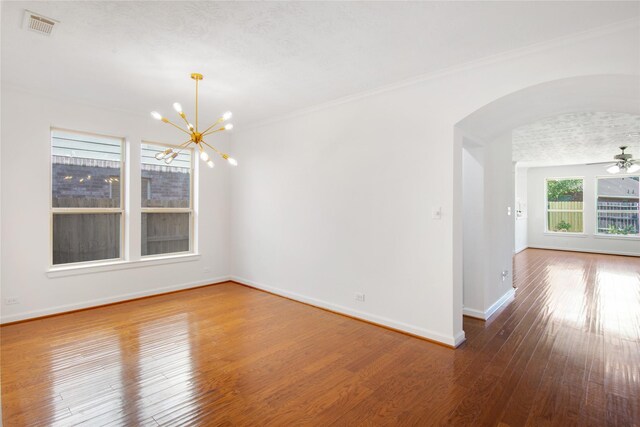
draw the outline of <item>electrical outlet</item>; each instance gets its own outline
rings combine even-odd
[[[5,299],[5,304],[8,305],[12,305],[19,304],[19,299],[16,297],[9,297]]]
[[[442,218],[442,207],[432,208],[432,219],[437,220],[441,220]]]
[[[365,300],[365,294],[361,293],[356,293],[355,296],[355,300],[360,302],[364,302]]]

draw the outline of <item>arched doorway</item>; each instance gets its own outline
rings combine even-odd
[[[511,130],[543,118],[566,113],[603,111],[640,114],[640,80],[634,75],[595,75],[556,80],[528,87],[498,99],[473,112],[457,123],[455,127],[456,149],[461,150],[458,186],[456,192],[461,201],[458,205],[461,211],[454,226],[460,233],[461,238],[455,240],[453,245],[460,245],[454,252],[459,258],[455,264],[459,270],[457,284],[462,304],[459,315],[466,315],[486,319],[508,300],[512,293],[512,258],[514,250],[515,218],[516,210],[514,168],[511,152]]]

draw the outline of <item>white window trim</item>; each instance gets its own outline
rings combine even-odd
[[[155,259],[168,259],[174,257],[180,257],[186,255],[197,255],[195,243],[196,216],[194,206],[195,193],[194,189],[195,167],[196,160],[195,157],[195,151],[193,147],[188,147],[183,149],[191,153],[190,176],[190,181],[189,208],[172,208],[142,207],[142,198],[140,201],[140,222],[142,219],[142,215],[146,213],[189,213],[189,251],[167,253],[163,254],[141,255],[140,259],[144,261]],[[144,144],[168,148],[177,148],[176,145],[155,142],[147,140],[141,140],[140,152]],[[141,168],[142,162],[140,161],[139,167]],[[142,246],[142,241],[139,242]]]
[[[563,232],[559,231],[555,232],[550,232],[549,231],[542,233],[546,236],[559,237],[566,237],[585,238],[589,236],[589,235],[583,232]]]
[[[592,237],[599,239],[603,239],[624,240],[633,241],[640,240],[640,235],[625,235],[607,234],[595,233]]]
[[[50,233],[49,240],[49,266],[48,271],[53,271],[72,268],[85,268],[100,265],[106,262],[113,263],[124,261],[125,247],[125,229],[126,225],[125,216],[125,191],[124,174],[126,163],[126,139],[122,137],[51,126],[49,136],[49,226]],[[53,202],[53,166],[52,162],[53,152],[52,140],[54,131],[59,131],[117,139],[120,140],[121,147],[120,166],[120,208],[55,208],[52,206]],[[99,260],[60,264],[53,264],[53,257],[54,240],[53,231],[53,220],[55,214],[93,214],[99,214],[120,213],[120,226],[119,257],[105,260]]]
[[[544,206],[545,210],[544,219],[545,217],[543,234],[553,236],[562,236],[585,237],[587,236],[584,230],[584,186],[585,180],[584,176],[568,176],[564,177],[544,177]],[[578,179],[582,180],[583,196],[583,210],[570,210],[548,209],[548,181],[569,180],[575,180]],[[548,223],[548,212],[578,212],[582,213],[583,228],[583,232],[566,232],[549,230]]]
[[[639,177],[640,174],[616,174],[614,175],[599,175],[595,176],[594,202],[595,222],[594,238],[612,239],[623,240],[640,240],[640,235],[626,235],[610,234],[602,233],[598,231],[598,215],[599,211],[598,206],[598,183],[600,179],[612,179],[630,177]],[[640,219],[640,208],[638,214]],[[630,212],[628,211],[620,211],[623,212]]]
[[[99,262],[84,263],[64,264],[49,269],[46,274],[50,278],[64,277],[113,271],[127,269],[169,264],[176,263],[197,261],[201,258],[201,254],[182,253],[165,256],[157,255],[145,257],[139,260],[133,261],[122,260]]]

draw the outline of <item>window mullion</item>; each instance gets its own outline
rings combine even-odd
[[[90,214],[113,213],[123,213],[125,209],[119,208],[52,208],[51,210],[53,214]]]

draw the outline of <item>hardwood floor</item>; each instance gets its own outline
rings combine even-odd
[[[4,426],[87,425],[175,426],[182,425],[375,425],[572,426],[640,426],[640,260],[635,258],[529,249],[514,258],[517,298],[486,322],[464,318],[467,341],[457,351],[235,284],[228,283],[40,320],[2,327],[2,410]]]

